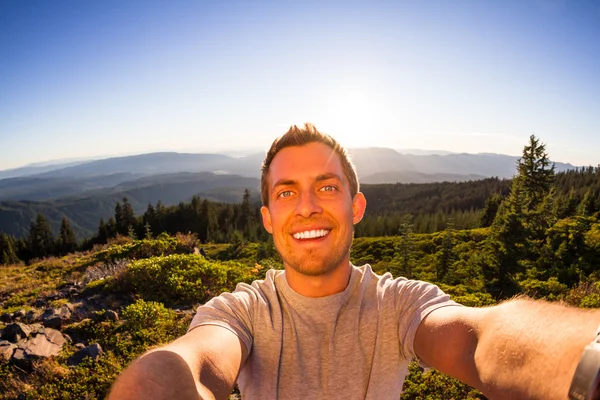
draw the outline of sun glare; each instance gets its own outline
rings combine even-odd
[[[375,102],[372,96],[361,90],[357,89],[343,89],[333,96],[329,97],[326,102],[318,121],[314,121],[317,127],[328,133],[330,133],[346,147],[360,147],[373,146],[372,139],[373,139],[372,132],[377,118],[378,110]]]

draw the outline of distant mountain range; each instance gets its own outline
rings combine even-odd
[[[0,231],[20,236],[26,234],[27,228],[38,212],[44,212],[56,231],[63,215],[70,219],[79,237],[88,236],[97,228],[100,217],[106,219],[113,215],[115,203],[127,195],[136,212],[142,213],[149,203],[155,204],[160,199],[166,206],[188,200],[194,195],[216,201],[240,202],[244,189],[250,189],[255,201],[259,201],[260,169],[265,153],[256,153],[240,157],[218,154],[199,154],[163,152],[86,161],[71,161],[63,164],[33,165],[0,172]],[[386,148],[349,149],[352,160],[356,166],[361,183],[370,184],[393,183],[427,183],[449,181],[457,182],[482,179],[488,177],[510,178],[515,174],[518,157],[495,154],[445,154],[439,151],[434,154],[402,154],[398,151]],[[572,164],[555,163],[557,172],[575,168]]]

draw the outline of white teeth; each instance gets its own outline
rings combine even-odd
[[[313,230],[309,231],[299,232],[292,235],[296,239],[311,239],[325,236],[326,235],[331,231],[328,230]]]

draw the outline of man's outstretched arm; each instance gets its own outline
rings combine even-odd
[[[425,363],[478,389],[492,399],[567,399],[569,387],[576,368],[584,349],[592,340],[600,323],[600,310],[585,310],[553,303],[523,299],[515,299],[490,308],[446,307],[435,310],[424,319],[417,331],[414,341],[415,352]]]
[[[127,399],[143,399],[147,400],[172,399],[227,399],[234,385],[239,371],[247,355],[246,347],[234,333],[219,326],[206,325],[195,328],[182,337],[167,345],[144,354],[129,365],[117,379],[111,389],[108,400]]]

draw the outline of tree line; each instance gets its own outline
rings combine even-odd
[[[355,230],[356,237],[374,237],[403,235],[409,225],[412,233],[428,233],[451,229],[469,229],[489,226],[499,243],[493,252],[513,260],[521,256],[524,236],[535,233],[537,242],[548,239],[545,235],[554,221],[577,216],[592,216],[600,212],[600,167],[586,167],[555,174],[542,144],[533,135],[517,165],[517,175],[511,180],[492,178],[469,182],[447,182],[432,184],[395,184],[363,185],[361,189],[367,199],[367,213]],[[119,235],[135,238],[155,237],[162,232],[173,234],[180,232],[196,234],[202,243],[229,243],[240,240],[254,242],[267,241],[269,234],[262,228],[259,199],[253,200],[249,191],[245,190],[241,203],[219,203],[194,196],[190,202],[181,202],[177,205],[165,206],[159,200],[155,205],[149,204],[143,215],[136,215],[126,196],[115,204],[113,215],[105,222],[102,218],[94,235],[78,243],[68,220],[63,217],[59,234],[54,237],[45,216],[40,212],[30,226],[28,237],[16,238],[6,234],[0,234],[0,264],[8,264],[53,255],[61,255],[71,251],[90,249],[97,244],[103,244]],[[539,249],[529,246],[526,253],[531,260],[540,255]],[[520,233],[513,230],[503,232],[500,227],[515,229],[520,224],[526,228]],[[498,261],[499,265],[507,265],[505,261]],[[508,284],[500,279],[500,286]],[[498,266],[500,272],[504,267]]]

